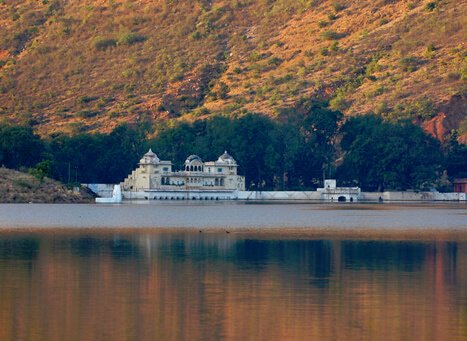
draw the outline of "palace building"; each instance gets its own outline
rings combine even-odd
[[[172,162],[168,161],[160,160],[155,153],[149,150],[141,159],[136,169],[120,184],[125,197],[138,196],[143,196],[147,199],[222,199],[233,198],[232,192],[245,190],[245,177],[237,174],[237,170],[238,166],[234,158],[225,151],[216,161],[204,162],[198,155],[190,155],[185,161],[183,170],[179,171],[173,171]]]

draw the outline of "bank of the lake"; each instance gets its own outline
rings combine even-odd
[[[173,229],[206,230],[227,230],[232,232],[285,230],[292,231],[414,231],[418,233],[425,231],[467,231],[467,206],[463,203],[415,203],[394,204],[384,203],[366,204],[360,203],[348,204],[307,202],[303,203],[287,202],[250,202],[232,201],[228,202],[174,201],[141,201],[137,202],[110,205],[82,204],[77,205],[49,204],[0,204],[0,229],[65,228]]]
[[[1,167],[0,170],[0,203],[86,203],[90,203],[94,201],[94,196],[88,191],[84,189],[75,190],[67,188],[64,184],[46,177],[39,179],[27,173]]]

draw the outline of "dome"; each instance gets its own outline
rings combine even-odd
[[[186,159],[185,163],[190,163],[194,161],[198,161],[202,163],[202,159],[198,156],[193,154],[191,155]]]
[[[236,164],[236,162],[234,158],[231,155],[230,156],[226,150],[218,159],[217,162],[220,162],[230,164]]]
[[[160,160],[154,152],[150,149],[149,150],[143,157],[140,161],[140,163],[145,164],[154,164],[160,162]]]

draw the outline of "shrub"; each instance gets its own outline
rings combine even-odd
[[[133,45],[137,43],[141,43],[147,40],[147,37],[140,35],[139,35],[132,33],[128,33],[120,36],[118,42],[119,45]]]
[[[339,2],[335,1],[332,4],[332,6],[335,12],[338,12],[343,10],[347,7],[345,5]]]
[[[437,7],[437,3],[435,2],[430,2],[426,4],[425,9],[427,11],[432,11]]]
[[[308,57],[309,58],[313,57],[313,52],[312,50],[308,50],[304,52],[304,56]]]
[[[276,47],[282,47],[284,44],[285,43],[281,41],[277,41],[274,43]]]
[[[318,26],[321,28],[323,28],[329,25],[329,22],[324,20],[320,20],[318,23]]]
[[[346,109],[348,108],[350,103],[344,98],[344,95],[340,94],[338,94],[338,95],[329,101],[329,107],[333,110],[341,111]]]
[[[380,26],[387,25],[385,24],[389,23],[389,20],[386,18],[382,18],[380,21]]]
[[[109,48],[117,46],[117,42],[115,39],[99,38],[95,40],[94,45],[95,48],[100,51],[103,51]]]
[[[271,65],[276,66],[281,64],[282,63],[282,59],[281,59],[277,57],[273,57],[269,59],[268,64]]]
[[[98,97],[92,96],[83,96],[79,98],[79,103],[82,104],[86,104],[98,99]]]
[[[415,57],[405,57],[401,59],[400,59],[399,63],[403,71],[410,72],[416,71],[418,68],[422,63],[422,62],[419,58]]]
[[[336,41],[332,43],[330,49],[331,51],[336,52],[339,50],[339,43]]]
[[[328,40],[336,40],[341,38],[345,36],[345,34],[336,32],[332,30],[327,30],[321,34],[321,38]]]
[[[192,38],[196,40],[198,40],[202,38],[202,34],[198,31],[196,31],[192,34]]]
[[[457,81],[461,79],[461,74],[456,72],[449,72],[446,77],[448,79],[446,80],[453,81]]]
[[[436,46],[432,43],[431,43],[427,46],[426,51],[428,52],[432,52],[436,51]]]
[[[82,118],[91,118],[96,116],[100,113],[99,111],[89,110],[81,110],[76,113],[76,116]]]

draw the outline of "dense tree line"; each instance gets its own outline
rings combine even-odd
[[[260,190],[273,189],[312,189],[321,185],[323,176],[337,178],[341,184],[358,185],[367,190],[382,190],[427,189],[433,187],[446,171],[450,178],[467,176],[467,146],[458,143],[455,133],[444,146],[410,122],[391,123],[371,115],[355,117],[344,121],[341,112],[331,110],[322,103],[304,99],[293,108],[283,110],[275,121],[258,114],[250,114],[234,119],[218,116],[188,124],[183,122],[160,128],[156,138],[147,139],[148,131],[138,127],[120,126],[109,134],[83,134],[72,136],[60,135],[44,139],[35,135],[30,127],[0,125],[0,164],[10,168],[32,168],[33,174],[48,175],[64,182],[99,183],[114,183],[122,181],[136,166],[139,159],[150,146],[161,159],[173,161],[175,168],[181,169],[186,156],[194,153],[206,160],[214,160],[227,149],[239,163],[239,173],[245,175],[248,188]]]

